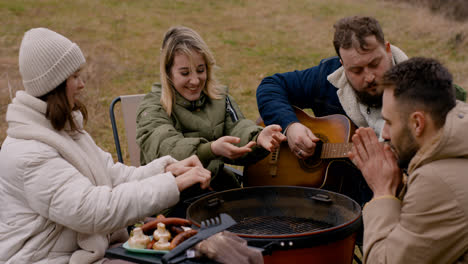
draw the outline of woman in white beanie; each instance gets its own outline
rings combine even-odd
[[[87,114],[85,106],[76,99],[85,86],[79,71],[86,61],[77,45],[58,33],[42,27],[26,31],[21,44],[19,58],[19,66],[25,91],[18,91],[7,111],[6,118],[8,125],[7,136],[0,151],[0,202],[2,206],[0,213],[0,263],[101,263],[109,260],[103,259],[106,250],[112,242],[124,242],[128,237],[124,227],[177,203],[180,191],[199,182],[202,188],[208,188],[211,173],[203,168],[198,158],[194,156],[179,162],[167,155],[139,168],[129,167],[119,163],[114,163],[111,155],[98,147],[83,127]]]

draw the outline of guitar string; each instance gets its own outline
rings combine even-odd
[[[323,145],[323,149],[322,151],[321,158],[340,158],[347,157],[347,153],[351,150],[352,143],[327,143]]]

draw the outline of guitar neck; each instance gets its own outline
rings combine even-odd
[[[351,152],[352,145],[354,144],[350,143],[324,143],[322,147],[321,158],[324,159],[343,158],[347,158],[347,155],[350,150]]]

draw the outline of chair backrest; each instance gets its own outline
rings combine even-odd
[[[139,104],[146,94],[137,94],[133,95],[125,95],[117,97],[112,101],[110,108],[110,115],[114,137],[114,141],[116,146],[117,156],[119,161],[123,163],[123,159],[120,146],[120,142],[117,130],[117,126],[115,120],[115,116],[114,112],[115,104],[119,101],[121,102],[121,106],[125,130],[127,141],[127,149],[129,154],[130,160],[130,165],[135,166],[140,166],[140,151],[139,147],[136,142],[136,114]]]

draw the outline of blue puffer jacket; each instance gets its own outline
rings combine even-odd
[[[334,86],[327,80],[327,76],[335,71],[342,66],[338,56],[327,58],[322,60],[319,65],[300,71],[296,71],[284,73],[278,73],[263,79],[256,92],[259,111],[265,125],[278,124],[284,129],[291,123],[300,121],[297,118],[291,105],[294,105],[300,108],[311,108],[314,112],[315,116],[323,116],[333,114],[346,114],[342,107],[337,95],[338,88]]]
[[[316,66],[300,71],[296,71],[284,73],[278,73],[263,79],[257,90],[257,99],[258,109],[265,125],[278,124],[285,130],[290,123],[299,121],[291,105],[294,105],[300,108],[309,108],[313,110],[315,116],[319,117],[334,114],[342,114],[348,116],[356,125],[356,119],[344,110],[337,93],[339,88],[334,86],[327,78],[342,66],[338,57],[334,56],[329,58],[324,59]],[[392,46],[392,53],[394,57],[394,64],[407,59],[406,55],[396,47]],[[457,100],[466,101],[466,91],[461,87],[454,85],[455,92]]]

